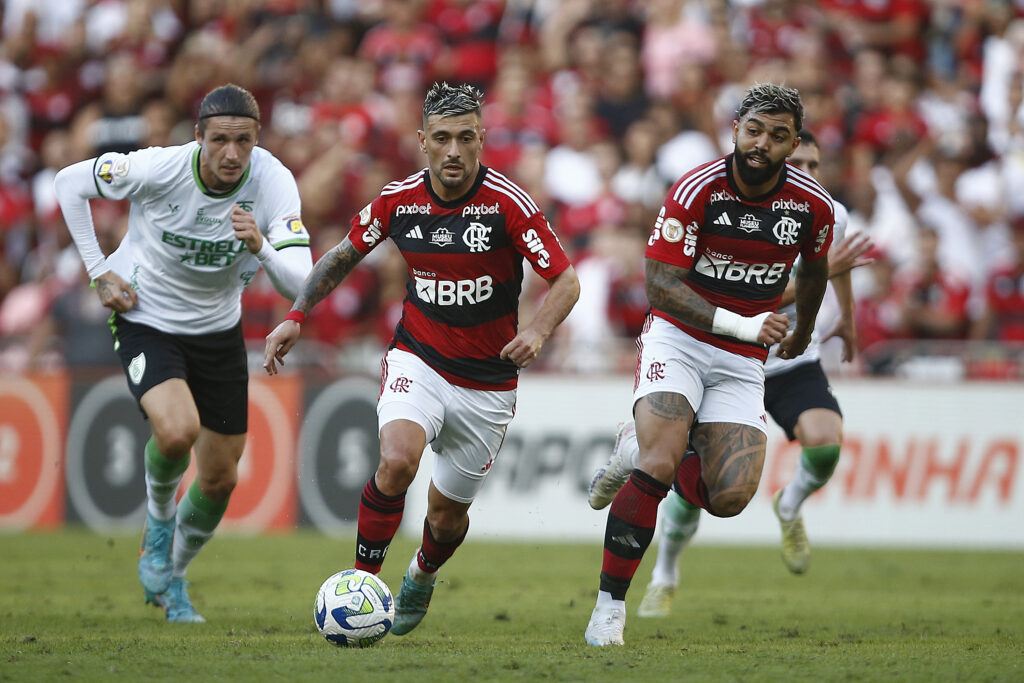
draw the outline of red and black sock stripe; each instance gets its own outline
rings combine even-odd
[[[600,586],[601,590],[609,592],[614,599],[623,600],[633,576],[654,536],[658,506],[668,493],[669,487],[640,470],[634,470],[629,479],[613,500],[607,521]]]
[[[355,568],[376,574],[379,573],[388,548],[400,525],[404,511],[405,493],[395,496],[387,496],[380,491],[375,482],[375,478],[371,477],[363,491],[358,512],[357,535],[357,546]]]
[[[677,470],[675,482],[676,489],[687,502],[711,512],[708,490],[706,485],[702,478],[702,470],[700,456],[694,450],[687,450]]]
[[[417,555],[417,561],[421,570],[428,573],[435,573],[454,553],[464,540],[468,531],[468,523],[466,529],[459,538],[452,542],[446,543],[440,543],[434,537],[426,520],[424,520],[424,527],[421,547]]]

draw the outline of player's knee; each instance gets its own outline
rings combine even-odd
[[[224,501],[229,498],[237,484],[237,468],[224,468],[208,474],[200,478],[200,489],[205,496],[211,500],[216,501]]]
[[[185,422],[180,424],[166,426],[159,429],[154,429],[154,438],[158,449],[167,459],[176,460],[188,455],[199,436],[200,429],[198,423]]]
[[[415,477],[418,467],[418,460],[403,449],[387,448],[382,445],[380,461],[376,475],[376,482],[379,489],[386,495],[397,495],[407,490]]]
[[[710,492],[709,499],[710,505],[709,512],[716,517],[732,517],[737,515],[744,510],[752,498],[757,487],[750,491],[742,490],[738,491],[734,490],[722,493],[718,493]]]

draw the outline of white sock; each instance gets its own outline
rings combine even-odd
[[[172,551],[172,576],[180,578],[185,576],[188,567],[205,544],[213,535],[212,531],[203,531],[179,519],[173,540]]]
[[[700,508],[692,509],[683,506],[676,493],[670,492],[661,519],[662,525],[656,560],[652,572],[651,584],[677,586],[679,578],[678,561],[680,554],[695,534],[699,525]]]
[[[625,600],[614,600],[608,591],[599,590],[596,603],[596,607],[618,607],[625,608]]]
[[[162,521],[170,520],[175,516],[177,509],[177,504],[175,496],[182,474],[169,482],[159,482],[154,480],[147,470],[145,476],[147,499],[147,512],[156,519]]]
[[[411,579],[416,583],[422,585],[433,585],[438,572],[429,573],[425,571],[420,567],[417,558],[420,550],[417,550],[413,557],[408,569],[408,573]]]
[[[792,481],[786,485],[780,497],[778,507],[779,517],[785,521],[791,521],[800,516],[800,508],[805,500],[814,492],[821,488],[824,484],[805,468],[801,459]]]

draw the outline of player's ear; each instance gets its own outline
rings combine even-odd
[[[194,127],[195,138],[196,142],[201,144],[202,140],[202,136],[200,132],[198,122]]]
[[[481,127],[479,135],[480,143],[481,147],[483,146],[485,139],[486,133],[486,129]]]
[[[738,139],[738,131],[739,123],[738,119],[734,119],[733,124],[733,128],[732,143],[735,145]]]
[[[417,130],[417,136],[420,150],[423,154],[427,152],[426,145],[426,134],[424,130]]]
[[[787,158],[793,154],[800,145],[801,141],[801,138],[797,136],[794,139],[793,145],[790,151],[787,155]]]

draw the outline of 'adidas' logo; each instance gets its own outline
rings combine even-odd
[[[422,239],[423,237],[419,224],[412,229],[406,233],[405,237],[412,239]]]
[[[638,549],[642,547],[631,532],[626,534],[621,536],[612,537],[612,540],[623,545]]]
[[[722,213],[717,219],[713,221],[714,224],[731,226],[732,223],[727,213]]]

